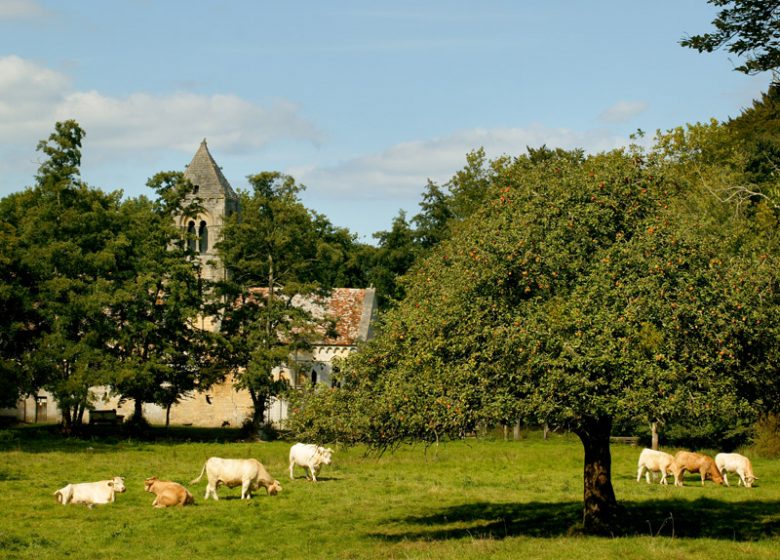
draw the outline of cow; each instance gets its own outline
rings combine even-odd
[[[729,486],[727,478],[727,472],[736,472],[739,477],[738,486],[743,484],[748,488],[752,487],[753,482],[759,478],[754,476],[751,461],[746,457],[736,453],[720,453],[715,456],[715,461],[718,471],[722,474],[725,486]]]
[[[90,509],[96,504],[106,504],[115,502],[115,493],[121,493],[125,492],[124,478],[120,477],[114,477],[113,479],[87,483],[81,483],[69,484],[62,488],[54,492],[55,499],[63,505],[72,504],[86,504]]]
[[[315,482],[317,481],[316,475],[318,474],[323,464],[331,465],[333,449],[318,446],[313,444],[296,443],[291,448],[289,454],[289,471],[290,479],[294,481],[294,469],[295,465],[302,466],[306,471],[308,468],[307,478]]]
[[[675,456],[675,461],[680,471],[680,484],[682,487],[683,481],[683,476],[686,470],[692,473],[698,472],[700,474],[702,486],[704,486],[704,482],[706,478],[710,478],[715,484],[723,485],[723,479],[713,459],[706,455],[698,453],[684,451],[680,451]]]
[[[144,480],[144,488],[146,492],[154,493],[156,496],[152,504],[154,508],[163,508],[171,506],[182,506],[189,505],[194,503],[194,499],[191,493],[183,486],[177,482],[159,480],[158,478],[153,476]]]
[[[219,499],[216,491],[221,483],[232,489],[237,486],[242,486],[241,499],[251,499],[251,490],[256,490],[261,486],[265,487],[268,494],[274,496],[283,489],[278,480],[273,479],[263,465],[255,459],[225,459],[217,457],[211,457],[206,462],[199,476],[190,483],[195,484],[199,482],[203,476],[204,472],[207,474],[208,482],[204,499],[208,499],[210,494],[215,500]]]
[[[645,474],[647,483],[651,484],[651,472],[661,472],[661,477],[660,484],[667,485],[667,480],[666,478],[669,473],[673,474],[676,487],[680,484],[679,479],[680,471],[672,455],[664,452],[645,448],[641,453],[638,461],[637,482],[640,481],[643,473]]]

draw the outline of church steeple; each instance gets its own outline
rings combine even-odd
[[[210,155],[205,137],[190,163],[187,167],[184,173],[185,178],[189,179],[192,183],[198,187],[197,195],[202,198],[217,197],[222,196],[230,198],[236,198],[235,193],[211,154]]]
[[[195,186],[193,195],[199,199],[203,212],[194,218],[182,216],[176,218],[178,225],[188,233],[190,247],[200,255],[203,277],[209,280],[225,279],[226,272],[215,249],[215,245],[220,239],[222,229],[225,219],[239,210],[237,196],[209,151],[205,137],[183,175]]]

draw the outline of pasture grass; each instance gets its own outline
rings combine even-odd
[[[289,442],[264,443],[232,441],[231,432],[177,431],[176,437],[139,440],[107,436],[93,439],[61,439],[41,430],[11,429],[0,432],[0,558],[77,559],[304,558],[448,558],[601,559],[768,559],[780,558],[780,461],[756,458],[753,465],[759,480],[755,488],[719,487],[708,481],[702,488],[697,475],[688,477],[684,488],[636,483],[636,462],[640,449],[613,444],[613,483],[622,508],[622,535],[611,538],[583,537],[577,530],[581,515],[582,483],[582,450],[577,438],[555,434],[547,441],[533,431],[517,442],[489,438],[443,443],[437,447],[412,446],[379,456],[360,448],[337,448],[332,466],[323,467],[319,483],[306,482],[301,469],[291,482],[286,471]],[[262,489],[251,501],[239,500],[240,489],[219,488],[220,501],[204,501],[205,478],[197,485],[190,484],[210,456],[259,458],[285,488],[278,496],[268,497]],[[117,495],[117,503],[91,508],[58,505],[51,494],[66,483],[105,479],[117,475],[126,477],[127,493]],[[184,483],[197,498],[194,507],[155,510],[150,506],[154,496],[143,491],[143,480],[151,475]]]

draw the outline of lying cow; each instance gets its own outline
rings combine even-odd
[[[323,464],[330,465],[332,460],[332,449],[310,444],[296,443],[291,448],[289,454],[289,469],[290,479],[294,481],[294,465],[302,466],[306,471],[308,468],[307,478],[317,482],[316,476],[319,472]]]
[[[157,477],[149,477],[144,482],[145,492],[154,493],[156,496],[152,504],[156,508],[163,508],[173,506],[180,506],[189,505],[194,503],[194,499],[191,493],[183,486],[177,482],[159,480]]]
[[[90,509],[96,504],[106,504],[115,502],[115,493],[122,493],[126,491],[123,477],[115,477],[110,480],[104,480],[96,482],[69,484],[55,492],[54,495],[59,503],[66,505],[70,503],[77,504],[86,504]]]
[[[225,459],[211,456],[206,462],[198,478],[192,480],[191,485],[199,482],[203,476],[204,472],[207,474],[208,482],[204,499],[208,499],[210,494],[215,500],[219,499],[216,491],[221,483],[232,489],[237,486],[242,486],[241,499],[251,499],[251,490],[256,490],[261,486],[265,487],[269,495],[275,495],[283,489],[278,480],[273,479],[263,465],[255,459]]]
[[[683,482],[683,475],[686,470],[692,473],[699,472],[701,479],[702,487],[706,478],[710,479],[717,484],[722,485],[723,479],[713,459],[706,455],[698,453],[684,451],[680,451],[675,456],[675,461],[680,471],[680,486]]]
[[[660,484],[667,485],[667,474],[671,474],[674,476],[675,486],[680,485],[679,475],[680,471],[673,456],[664,452],[645,448],[641,453],[638,461],[637,482],[641,480],[643,472],[649,485],[651,482],[651,472],[661,472],[661,477]]]
[[[715,456],[715,461],[718,471],[722,474],[725,485],[729,486],[727,478],[727,472],[736,472],[740,479],[738,485],[744,484],[748,488],[752,487],[753,482],[758,479],[753,473],[752,465],[749,459],[742,455],[735,453],[720,453]]]

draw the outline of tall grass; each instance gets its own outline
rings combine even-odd
[[[630,535],[613,538],[578,537],[582,493],[582,450],[575,437],[556,435],[546,442],[535,432],[518,442],[489,439],[444,443],[436,447],[413,446],[380,456],[366,454],[363,448],[337,449],[333,465],[323,468],[318,484],[306,481],[299,469],[293,482],[287,476],[288,443],[230,442],[216,435],[211,441],[141,441],[129,439],[63,440],[40,432],[7,430],[0,439],[0,558],[186,559],[195,558],[565,558],[719,559],[780,558],[780,462],[756,457],[754,465],[759,481],[754,489],[718,487],[691,475],[682,489],[635,482],[638,448],[613,445],[613,484],[623,507],[623,529]],[[283,493],[271,498],[262,490],[250,501],[239,500],[240,489],[219,489],[220,501],[204,501],[205,481],[191,485],[209,456],[259,458],[283,485]],[[89,508],[57,505],[51,493],[68,483],[104,479],[116,475],[125,476],[128,490],[114,504]],[[143,492],[143,480],[151,475],[184,483],[196,497],[196,506],[161,510],[150,507],[154,496]]]

